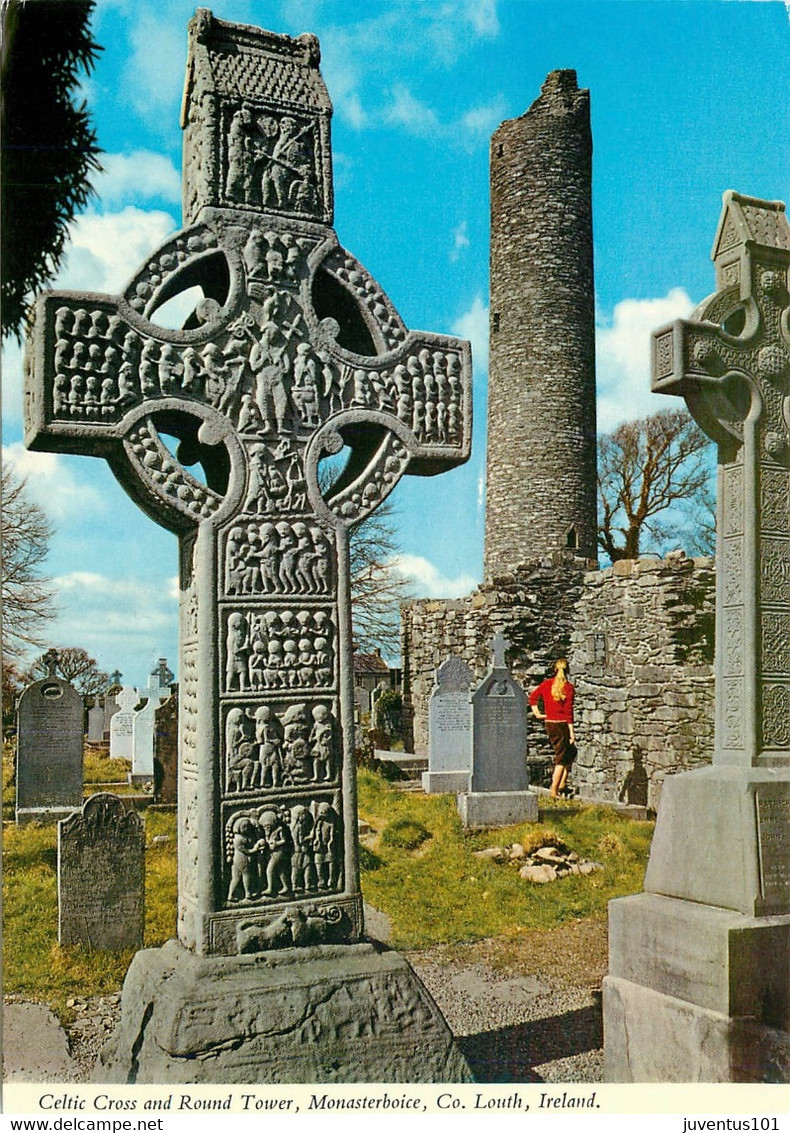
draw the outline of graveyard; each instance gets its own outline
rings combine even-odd
[[[502,123],[491,139],[491,312],[484,582],[464,599],[407,601],[401,606],[402,710],[396,753],[379,747],[355,696],[351,545],[354,532],[407,478],[444,477],[471,458],[473,382],[471,343],[453,334],[409,329],[381,285],[335,235],[330,101],[317,40],[223,21],[201,8],[190,22],[184,106],[184,225],[135,269],[121,294],[50,290],[37,298],[28,347],[25,443],[31,451],[105,459],[134,503],[178,540],[179,681],[162,657],[143,685],[119,685],[91,719],[49,650],[46,673],[19,696],[15,746],[3,754],[5,995],[50,1006],[70,1033],[76,1078],[111,1083],[594,1081],[788,1082],[790,924],[788,870],[790,447],[790,232],[783,204],[726,191],[714,239],[715,291],[689,317],[652,331],[652,392],[680,399],[718,453],[717,559],[674,551],[662,559],[629,558],[601,571],[597,554],[590,96],[570,69],[551,72],[526,113]],[[159,306],[197,280],[205,295],[179,330],[157,324]],[[330,483],[321,467],[342,453],[348,460]]]

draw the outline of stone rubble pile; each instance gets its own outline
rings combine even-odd
[[[587,875],[605,868],[601,863],[582,859],[562,843],[543,845],[528,852],[522,844],[514,843],[508,846],[494,846],[475,852],[474,856],[497,864],[518,865],[520,877],[538,884],[545,884],[573,874]]]

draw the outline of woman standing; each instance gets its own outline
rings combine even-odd
[[[544,721],[546,731],[554,751],[554,768],[550,790],[550,797],[557,797],[565,788],[569,770],[575,758],[575,733],[573,719],[574,687],[567,678],[568,664],[567,659],[558,659],[554,664],[555,676],[543,681],[529,696],[529,702],[534,716]],[[539,701],[543,702],[543,712],[539,707]]]

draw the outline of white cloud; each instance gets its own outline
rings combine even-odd
[[[402,127],[407,133],[419,136],[434,136],[442,131],[435,111],[426,104],[419,101],[404,84],[396,84],[391,91],[391,100],[384,112],[384,120],[387,124]]]
[[[128,154],[106,154],[101,157],[103,172],[92,177],[92,183],[105,209],[118,206],[128,200],[147,200],[158,198],[177,204],[181,202],[181,175],[167,156],[146,150],[136,150]]]
[[[172,665],[176,656],[177,620],[177,602],[171,579],[162,579],[155,582],[112,578],[90,571],[74,571],[54,578],[53,583],[59,606],[59,614],[48,630],[49,638],[63,645],[78,644],[96,657],[100,667],[129,669],[129,682],[139,681],[157,656],[169,656]]]
[[[118,212],[100,213],[90,209],[75,220],[69,230],[69,243],[63,267],[56,277],[54,286],[61,289],[88,290],[112,294],[119,292],[142,264],[146,257],[176,229],[176,223],[169,214],[156,210],[148,211],[129,206]]]
[[[684,289],[675,287],[663,298],[641,300],[625,299],[616,305],[609,325],[598,326],[596,334],[597,374],[598,397],[597,402],[598,428],[600,432],[609,432],[621,422],[650,415],[663,408],[662,399],[650,392],[650,345],[652,332],[664,324],[689,315],[694,305]]]
[[[47,452],[34,452],[27,450],[20,441],[3,447],[2,452],[3,463],[9,467],[21,478],[26,478],[29,497],[51,518],[58,521],[68,518],[83,518],[88,514],[95,516],[105,510],[105,504],[101,494],[85,484],[84,480],[75,480],[69,467],[60,455]]]
[[[476,374],[488,371],[489,339],[489,307],[483,303],[482,297],[478,295],[470,308],[459,317],[452,326],[452,333],[471,341],[472,346],[474,370]]]
[[[450,253],[450,258],[451,262],[457,262],[460,257],[461,250],[470,245],[468,234],[468,222],[464,219],[453,231],[453,247]]]
[[[471,108],[462,115],[461,123],[465,130],[476,137],[482,136],[488,139],[494,130],[499,126],[506,116],[507,109],[504,96],[500,95],[489,104]]]
[[[434,598],[451,598],[462,597],[476,588],[479,580],[472,575],[463,573],[454,578],[447,578],[428,560],[420,556],[402,553],[391,560],[393,567],[405,578],[413,583],[417,592],[422,596]]]
[[[125,73],[124,85],[131,103],[139,114],[159,127],[165,121],[168,129],[176,125],[170,119],[173,105],[178,105],[183,88],[186,61],[187,37],[183,23],[153,9],[141,6],[129,26],[131,52]]]

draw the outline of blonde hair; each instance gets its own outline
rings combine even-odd
[[[566,687],[568,683],[566,676],[566,671],[568,667],[568,662],[565,658],[556,660],[554,667],[556,674],[552,682],[551,693],[554,700],[562,702],[566,697]]]

